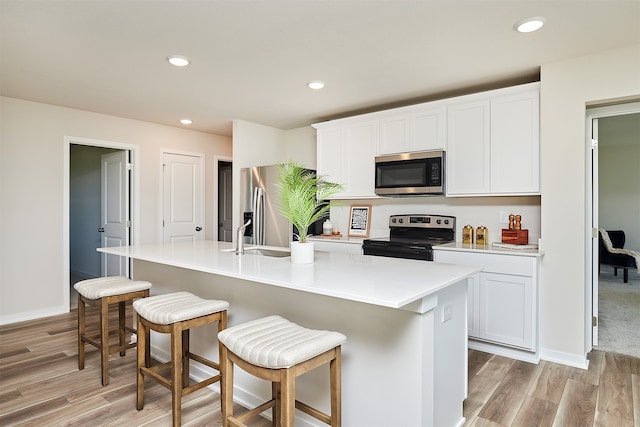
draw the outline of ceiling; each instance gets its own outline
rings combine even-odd
[[[640,42],[640,1],[600,0],[529,1],[525,0],[391,0],[387,1],[347,0],[156,0],[0,0],[0,95],[229,136],[232,119],[240,119],[288,130],[329,119],[539,79],[540,65]],[[513,30],[515,22],[531,16],[545,16],[547,24],[537,33],[521,34]],[[193,61],[186,69],[170,66],[165,58],[172,54],[187,56]],[[326,87],[318,92],[305,87],[308,81],[317,79],[326,81]],[[178,120],[185,117],[194,120],[191,126],[181,125]]]

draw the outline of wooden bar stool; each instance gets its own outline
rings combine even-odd
[[[126,325],[125,316],[125,303],[139,298],[148,297],[151,283],[146,281],[134,281],[123,276],[115,276],[84,280],[76,283],[74,287],[78,293],[78,366],[80,371],[85,368],[85,342],[99,348],[101,354],[102,386],[109,384],[108,369],[108,361],[109,355],[118,352],[124,357],[127,349],[135,347],[136,343],[125,343],[126,331],[136,333],[135,329]],[[86,333],[86,314],[85,305],[99,307],[100,333],[89,336]],[[118,345],[109,346],[109,305],[118,303],[119,316],[118,329]]]
[[[218,333],[226,327],[228,302],[219,300],[206,300],[187,292],[177,292],[147,298],[135,301],[133,306],[137,315],[138,329],[137,376],[137,410],[142,410],[144,406],[144,379],[146,375],[171,390],[172,396],[173,426],[181,426],[181,397],[221,380],[221,373],[219,364],[189,351],[189,329],[218,321]],[[150,350],[150,330],[171,334],[171,361],[151,367]],[[189,360],[193,360],[217,370],[218,374],[189,386]],[[170,369],[170,377],[159,372]]]
[[[246,426],[245,421],[258,415],[268,408],[272,408],[272,426],[293,427],[296,408],[333,427],[341,427],[341,346],[346,340],[346,336],[338,332],[306,329],[278,316],[270,316],[229,328],[218,334],[221,350],[221,361],[223,376],[221,388],[223,427],[236,426]],[[237,416],[233,415],[233,369],[234,364],[256,377],[272,382],[272,399],[253,409]],[[331,412],[330,416],[295,399],[295,381],[297,377],[326,363],[330,363],[330,388]]]

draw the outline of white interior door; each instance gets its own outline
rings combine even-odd
[[[203,239],[204,234],[203,225],[203,200],[204,196],[203,189],[203,156],[168,153],[163,153],[163,242],[168,243],[183,241],[193,241]]]
[[[129,178],[130,163],[129,162],[129,151],[119,151],[107,154],[101,156],[101,226],[99,230],[101,234],[101,247],[125,246],[129,245],[130,237]],[[120,275],[129,276],[129,262],[127,258],[113,255],[102,254],[101,263],[101,270],[102,276],[116,276]]]

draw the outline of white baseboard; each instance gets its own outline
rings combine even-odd
[[[469,349],[481,351],[501,356],[536,364],[538,364],[540,360],[540,356],[538,353],[494,344],[486,342],[469,339],[468,344]]]
[[[51,316],[55,316],[68,313],[70,311],[68,306],[58,306],[54,307],[51,307],[44,309],[11,314],[9,315],[0,315],[0,325],[4,325],[42,318]]]
[[[546,349],[541,349],[540,354],[542,360],[574,367],[584,369],[588,369],[589,361],[586,354],[584,356],[580,356],[573,354],[566,353],[558,351]]]

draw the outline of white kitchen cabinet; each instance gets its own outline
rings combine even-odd
[[[533,285],[531,277],[516,275],[485,272],[481,272],[479,288],[479,328],[477,338],[512,346],[519,347],[534,351],[534,346],[532,334],[533,328],[532,314],[533,296]]]
[[[374,158],[377,153],[378,131],[378,120],[365,120],[330,126],[314,125],[317,129],[317,170],[320,175],[324,175],[329,180],[344,185],[344,190],[336,195],[335,199],[372,198],[376,197],[374,189]]]
[[[447,176],[446,183],[447,195],[470,194],[490,193],[490,103],[487,99],[449,107],[447,113],[448,138],[446,158],[447,166],[446,170]]]
[[[539,84],[528,84],[459,98],[447,110],[447,196],[508,195],[522,195],[539,194],[540,189],[539,182]]]
[[[476,342],[486,342],[494,347],[481,346],[477,348],[487,351],[500,347],[509,347],[527,352],[538,353],[538,315],[537,311],[538,301],[538,257],[532,255],[502,254],[489,251],[455,250],[443,250],[435,247],[435,262],[482,266],[483,270],[468,281],[468,337]],[[470,347],[475,348],[471,342]]]
[[[514,95],[499,97],[491,100],[491,192],[500,194],[529,193],[534,194],[540,192],[539,165],[539,93],[537,90]]]
[[[380,118],[380,131],[379,154],[390,154],[441,149],[445,148],[446,111],[444,107],[428,108],[421,111],[405,112],[401,114]]]

